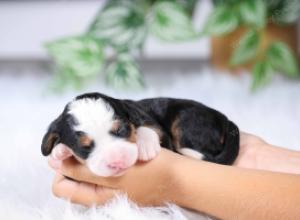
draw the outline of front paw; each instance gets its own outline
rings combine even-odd
[[[137,130],[137,137],[138,155],[138,159],[142,161],[148,161],[156,157],[159,153],[161,149],[159,136],[158,135],[153,129],[146,127],[139,127]]]

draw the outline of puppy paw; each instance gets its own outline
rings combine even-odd
[[[156,157],[160,151],[161,149],[159,137],[157,133],[152,129],[147,127],[139,127],[137,130],[137,136],[138,156],[138,160],[144,161],[148,161]]]

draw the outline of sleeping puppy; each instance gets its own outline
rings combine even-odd
[[[53,121],[43,139],[41,148],[44,156],[48,156],[56,145],[60,143],[67,145],[78,160],[83,163],[95,174],[101,176],[117,176],[123,174],[125,170],[134,165],[137,160],[146,161],[153,159],[160,151],[161,146],[178,153],[197,159],[223,164],[232,164],[238,155],[239,147],[239,131],[236,125],[221,113],[192,100],[165,98],[156,98],[137,101],[115,99],[99,93],[87,93],[79,96],[67,104],[61,115]]]

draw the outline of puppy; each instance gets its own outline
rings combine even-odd
[[[121,175],[125,170],[134,165],[137,160],[146,161],[153,159],[160,152],[161,146],[178,153],[201,160],[230,165],[237,157],[239,149],[239,130],[237,126],[221,113],[202,104],[191,100],[164,98],[156,98],[137,101],[115,99],[99,93],[87,93],[79,96],[66,105],[61,115],[51,123],[48,130],[43,139],[41,148],[44,156],[49,155],[54,147],[59,143],[67,145],[78,160],[86,165],[94,174],[105,177]]]

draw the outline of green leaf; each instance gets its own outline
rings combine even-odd
[[[237,27],[239,23],[239,19],[238,17],[232,9],[222,4],[216,7],[215,7],[213,11],[208,18],[204,27],[203,32],[204,34],[208,34],[218,36],[227,34],[235,30]]]
[[[279,42],[273,42],[267,50],[267,56],[271,63],[273,67],[277,70],[281,71],[287,75],[291,77],[294,77],[299,75],[299,69],[298,65],[297,60],[293,53],[290,49],[285,43]]]
[[[238,43],[236,48],[234,51],[232,56],[230,60],[230,64],[233,65],[238,65],[243,64],[252,59],[256,56],[258,49],[260,40],[259,36],[257,32],[253,30],[250,30],[242,37]]]
[[[222,4],[226,4],[231,5],[237,4],[242,0],[213,0],[213,4],[217,6]]]
[[[111,63],[108,67],[106,73],[106,79],[107,83],[117,89],[127,89],[129,88],[134,89],[138,89],[142,88],[144,84],[143,81],[140,71],[137,65],[131,57],[127,54],[121,54],[117,59],[117,60]]]
[[[282,5],[283,0],[267,0],[269,1],[265,1],[265,3],[267,7],[268,13],[272,13],[278,10],[280,10],[280,8]]]
[[[86,36],[82,36],[78,37],[71,37],[62,39],[45,44],[48,52],[53,58],[57,65],[59,66],[60,72],[66,72],[70,75],[73,75],[77,77],[88,77],[95,76],[101,70],[103,62],[103,51],[102,44],[98,41],[90,37]]]
[[[197,37],[197,33],[194,29],[191,19],[181,5],[175,2],[167,1],[157,1],[154,5],[152,11],[152,19],[150,22],[150,30],[154,35],[163,40],[170,41],[182,41]]]
[[[276,5],[276,8],[269,8],[271,9],[270,14],[270,16],[275,23],[284,24],[295,23],[300,16],[300,1],[298,0],[282,0]]]
[[[266,18],[267,10],[265,2],[262,0],[243,0],[245,1],[241,1],[240,8],[240,15],[244,23],[252,25],[257,28],[262,28],[265,26],[267,18],[266,20]]]
[[[100,39],[108,43],[113,46],[116,50],[121,51],[132,49],[139,48],[144,41],[146,35],[146,31],[145,18],[144,11],[138,7],[133,1],[113,1],[98,14],[90,27],[88,33],[96,38]]]
[[[192,15],[194,10],[195,10],[196,6],[198,2],[198,0],[177,0],[176,2],[182,6],[186,12],[190,15]]]
[[[270,82],[272,78],[273,72],[273,71],[272,67],[269,61],[265,60],[264,61],[260,61],[255,64],[253,68],[252,74],[253,76],[252,87],[251,87],[253,91],[254,91]]]

